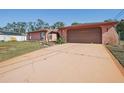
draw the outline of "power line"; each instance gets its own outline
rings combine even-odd
[[[118,19],[120,17],[124,14],[124,9],[122,9],[114,18],[114,19]]]
[[[122,10],[113,18],[116,19],[118,18],[122,15],[123,11],[123,10]]]
[[[124,10],[124,9],[122,10],[114,17],[115,19],[119,18],[122,14]]]

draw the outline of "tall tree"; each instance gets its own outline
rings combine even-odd
[[[114,19],[106,19],[108,20],[104,20],[104,22],[118,22],[118,20]]]
[[[13,31],[12,24],[11,23],[7,23],[6,27],[6,31],[12,32]]]
[[[0,27],[0,31],[3,31],[3,28]]]
[[[30,32],[37,30],[36,29],[36,23],[34,22],[29,22],[28,25],[27,29],[29,33]]]
[[[74,22],[70,25],[77,25],[82,23]]]
[[[13,32],[19,33],[18,26],[17,28],[17,23],[15,22],[13,22],[12,25]]]
[[[17,22],[17,26],[19,33],[24,34],[26,33],[27,25],[27,23],[25,22]]]
[[[37,19],[36,26],[36,30],[43,29],[44,29],[45,23],[43,20],[39,19]]]
[[[119,21],[116,27],[117,32],[119,33],[120,31],[120,33],[123,32],[124,34],[124,21],[120,21],[120,23]]]
[[[46,29],[50,28],[50,27],[48,23],[45,23],[44,25],[44,29]]]
[[[59,21],[55,23],[53,23],[55,24],[51,27],[55,29],[58,28],[64,27],[66,25],[62,22]]]
[[[15,32],[16,30],[15,31],[16,27],[16,23],[15,22],[11,23],[7,23],[7,25],[1,29],[3,29],[3,31],[10,32]]]

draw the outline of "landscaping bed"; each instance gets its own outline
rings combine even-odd
[[[37,41],[30,42],[26,41],[24,42],[0,42],[0,62],[11,58],[17,56],[30,52],[36,50],[40,49],[41,47],[40,43]]]
[[[122,40],[120,45],[107,45],[107,47],[110,51],[118,60],[123,67],[124,67],[124,40],[123,42]]]

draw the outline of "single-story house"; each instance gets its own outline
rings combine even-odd
[[[12,32],[0,31],[0,41],[10,41],[14,40],[15,41],[25,41],[26,39],[26,35],[20,35],[22,34]]]
[[[60,36],[62,36],[64,38],[65,42],[72,43],[93,43],[108,44],[118,44],[118,42],[119,38],[117,33],[115,29],[115,27],[117,23],[118,22],[100,22],[96,23],[88,23],[77,25],[69,26],[60,28],[58,32],[59,32]]]
[[[60,36],[59,35],[57,31],[58,30],[46,29],[41,29],[36,31],[30,32],[28,32],[27,35],[27,40],[36,40],[49,41],[55,41],[58,39],[56,38]]]

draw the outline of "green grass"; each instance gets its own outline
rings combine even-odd
[[[0,42],[0,62],[11,58],[17,56],[30,52],[36,50],[40,49],[41,47],[40,48],[40,43],[38,41],[30,42],[24,41],[26,42]]]
[[[107,45],[107,47],[118,60],[119,60],[120,64],[122,64],[123,68],[124,66],[124,41],[121,41],[120,45],[112,45],[114,46],[110,45]]]

